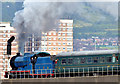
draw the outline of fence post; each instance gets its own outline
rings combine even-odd
[[[117,75],[119,75],[118,72],[118,65],[117,68]]]
[[[103,66],[102,68],[102,76],[103,74]]]
[[[37,79],[38,77],[38,68],[37,70]]]
[[[89,75],[89,66],[88,68],[88,77]]]
[[[92,73],[94,77],[94,67],[92,67]]]
[[[97,72],[98,76],[99,74],[99,67],[97,67],[98,74]]]
[[[107,76],[108,74],[108,66],[107,68]]]
[[[69,78],[70,76],[70,67],[69,69]]]
[[[47,72],[47,69],[45,69],[46,75],[46,79],[48,74]]]
[[[41,70],[41,79],[42,77],[42,68]]]
[[[75,74],[74,73],[74,67],[73,70],[73,78]]]
[[[83,78],[84,76],[84,67],[83,69]]]
[[[54,69],[55,79],[56,77],[56,73],[57,75],[56,70],[56,69]]]
[[[24,80],[25,78],[25,69],[24,71]]]
[[[50,79],[52,74],[51,72],[51,69],[49,69],[50,71]],[[52,71],[53,71],[53,70],[52,69]]]
[[[64,69],[64,78],[65,76],[65,67]]]
[[[113,74],[113,65],[112,67],[112,76]]]

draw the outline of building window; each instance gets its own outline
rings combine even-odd
[[[107,62],[112,62],[112,57],[107,57]]]
[[[98,59],[100,58],[97,57],[93,57],[93,61],[94,63],[98,63]]]
[[[51,35],[51,32],[47,33],[50,35]]]
[[[4,33],[6,33],[6,30],[3,30]]]
[[[62,33],[58,33],[59,37],[61,34]]]
[[[28,41],[32,41],[32,38],[28,38]]]
[[[65,50],[65,48],[62,49]]]
[[[71,58],[68,59],[68,64],[73,64],[73,59]]]
[[[61,48],[58,48],[58,50],[61,50]]]
[[[72,26],[72,23],[68,23],[67,26]]]
[[[56,50],[56,48],[53,48],[53,50]]]
[[[5,43],[3,43],[3,46],[5,46]]]
[[[10,30],[8,30],[8,33],[10,33]]]
[[[53,39],[54,40],[56,40],[55,36]]]
[[[67,33],[68,36],[72,36],[72,33]]]
[[[31,51],[30,47],[29,49],[28,47],[28,51]]]
[[[66,26],[66,23],[63,23],[63,26]]]
[[[59,31],[61,31],[61,28],[59,28]]]
[[[65,33],[62,33],[62,36],[65,36]]]
[[[41,49],[46,51],[47,49],[48,48],[43,48]]]
[[[56,45],[56,43],[53,43],[53,45]]]
[[[31,44],[29,41],[28,46],[32,46],[32,42]]]
[[[66,43],[63,43],[64,46]]]
[[[56,35],[55,31],[54,33],[53,31],[53,35]]]
[[[100,63],[104,63],[105,61],[105,57],[100,57],[100,61],[99,59]]]
[[[51,45],[51,43],[48,44]]]
[[[81,58],[81,63],[85,63],[86,62],[86,58]]]
[[[72,31],[72,28],[67,28],[67,31]]]
[[[37,47],[33,48],[35,49],[35,51],[39,49]]]
[[[62,39],[65,40],[65,38]]]
[[[66,64],[66,59],[62,59],[62,64]]]
[[[61,45],[61,43],[58,43],[58,45]]]
[[[51,48],[48,49],[51,50]]]
[[[58,36],[58,40],[61,40],[60,36],[59,38]]]
[[[10,37],[10,34],[8,34],[8,37]]]
[[[42,37],[42,40],[48,40],[46,38]]]
[[[72,48],[67,48],[67,50],[72,50]]]
[[[48,39],[51,40],[51,38]]]
[[[6,39],[3,39],[3,41],[6,41]]]
[[[7,53],[3,52],[3,56],[4,55]],[[5,62],[5,61],[4,60],[4,62]]]
[[[60,27],[62,23],[59,23],[59,25]]]
[[[35,46],[39,46],[39,43],[34,43]]]
[[[6,34],[3,34],[3,37],[6,37]]]
[[[72,40],[72,38],[67,38],[68,41]]]
[[[63,31],[67,30],[65,29],[67,28],[63,28]]]
[[[72,43],[67,43],[67,45],[72,45]]]
[[[5,46],[4,45],[3,50],[5,50]]]

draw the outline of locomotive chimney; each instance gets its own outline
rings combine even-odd
[[[15,38],[13,35],[7,42],[7,55],[11,55],[11,44],[12,42]]]

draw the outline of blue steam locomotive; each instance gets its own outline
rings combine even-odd
[[[113,73],[113,71],[119,73],[120,69],[120,56],[118,51],[116,50],[99,50],[95,51],[80,51],[70,52],[60,53],[55,56],[50,54],[46,52],[41,52],[34,54],[25,53],[22,57],[19,53],[16,56],[12,57],[10,61],[10,66],[11,64],[12,69],[10,72],[6,71],[5,74],[5,76],[7,79],[9,75],[9,78],[26,78],[39,77],[37,78],[44,77],[52,77],[62,75],[68,76],[69,75],[73,76],[74,75],[78,75],[93,74],[98,72],[99,70],[99,74],[102,74]],[[116,66],[118,67],[115,67]]]
[[[53,75],[54,64],[54,60],[51,60],[50,54],[45,52],[40,52],[35,54],[25,53],[22,57],[19,52],[18,54],[17,52],[17,55],[11,58],[10,63],[11,68],[12,66],[12,70],[10,72],[6,71],[5,74],[6,79],[9,75],[9,78],[29,78],[27,77],[32,78],[34,75],[34,77],[36,76],[40,76],[38,77],[43,76],[53,76],[54,74]]]

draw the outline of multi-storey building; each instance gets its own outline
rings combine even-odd
[[[38,50],[38,52],[42,50],[40,50],[41,39],[40,35],[36,34],[38,35],[34,34],[30,34],[29,37],[28,37],[26,42],[25,43],[24,52],[27,53],[37,52]]]
[[[11,36],[15,36],[15,38],[17,34],[16,33],[15,29],[14,28],[10,26],[10,23],[4,22],[0,22],[0,73],[1,71],[0,76],[2,78],[4,78],[3,74],[4,76],[4,71],[9,70],[10,70],[10,66],[8,66],[9,64],[8,55],[6,55],[7,51],[7,41]],[[12,42],[12,44],[11,51],[12,49],[11,53],[10,58],[15,55],[16,55],[16,52],[18,52],[18,47],[16,39]]]
[[[64,20],[60,20],[59,23],[59,28],[57,29],[55,29],[46,33],[43,33],[42,39],[41,42],[41,51],[50,53],[51,55],[55,55],[61,52],[73,51],[73,20],[63,19]]]
[[[52,55],[56,55],[58,53],[62,52],[73,51],[73,20],[63,19],[64,20],[59,20],[59,27],[50,31],[46,32],[42,32],[42,34],[38,35],[32,34],[28,37],[28,41],[26,41],[25,46],[25,47],[24,51],[27,52],[31,53],[32,52],[38,51],[38,52],[42,51],[43,52],[47,52],[51,54]]]

